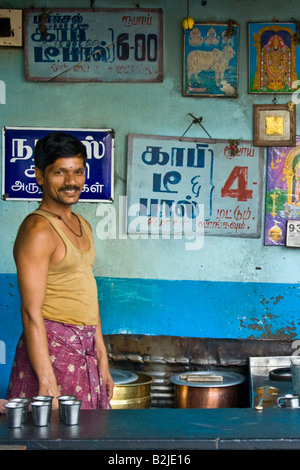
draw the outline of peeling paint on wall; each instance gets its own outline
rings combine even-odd
[[[246,330],[250,330],[255,331],[256,335],[250,335],[246,338],[249,339],[256,337],[259,333],[259,338],[263,339],[292,340],[298,337],[297,327],[300,325],[300,320],[295,323],[295,320],[290,318],[285,318],[282,311],[274,308],[276,306],[285,299],[285,295],[279,294],[268,298],[262,297],[259,303],[264,306],[264,312],[260,317],[254,318],[255,317],[241,319],[240,326]],[[283,286],[284,290],[290,289],[291,286],[284,285],[276,286],[279,288]],[[284,319],[284,325],[282,324]]]
[[[168,334],[179,336],[214,338],[265,339],[292,340],[300,336],[300,319],[298,313],[300,285],[261,283],[243,283],[196,281],[179,281],[123,279],[114,279],[113,295],[108,292],[107,286],[110,278],[98,278],[102,314],[104,312],[103,324],[110,333],[129,332],[135,334]],[[131,296],[134,291],[138,292],[137,296]]]

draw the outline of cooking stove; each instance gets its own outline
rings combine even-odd
[[[264,407],[277,407],[277,399],[278,397],[288,393],[293,393],[292,379],[290,369],[290,367],[292,356],[272,356],[268,357],[249,357],[250,381],[250,399],[251,407],[254,407],[258,402],[265,387],[274,387],[275,390],[271,389],[262,403]]]

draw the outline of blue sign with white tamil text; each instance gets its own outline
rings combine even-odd
[[[7,200],[27,200],[38,201],[42,199],[42,194],[37,184],[35,177],[35,169],[33,153],[36,142],[45,135],[51,132],[58,131],[67,132],[77,137],[85,146],[87,150],[86,181],[80,197],[80,202],[113,202],[113,169],[114,147],[114,133],[112,129],[72,129],[9,127],[4,127],[2,133],[2,146],[3,152],[2,159],[2,199]]]

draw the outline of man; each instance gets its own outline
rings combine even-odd
[[[111,408],[109,402],[113,394],[113,381],[110,374],[107,355],[102,334],[96,283],[92,270],[95,257],[94,242],[91,227],[83,217],[72,212],[72,205],[77,203],[85,181],[86,151],[85,146],[76,138],[69,134],[58,132],[49,134],[37,142],[34,153],[37,182],[43,194],[39,209],[28,215],[21,225],[14,246],[14,253],[21,299],[21,311],[24,330],[17,347],[9,385],[7,398],[22,396],[31,398],[36,395],[49,395],[54,397],[52,409],[58,408],[57,397],[61,395],[75,395],[81,402],[82,409]]]

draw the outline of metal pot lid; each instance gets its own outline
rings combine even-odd
[[[269,378],[274,380],[283,381],[292,381],[291,368],[289,367],[287,368],[282,368],[272,369],[269,373]]]
[[[134,372],[124,370],[110,369],[110,372],[112,377],[115,384],[115,385],[131,383],[137,380],[138,378],[137,374],[133,373]]]
[[[178,374],[171,376],[169,380],[176,385],[184,385],[194,387],[223,387],[236,385],[241,383],[245,381],[245,377],[240,374],[232,372],[210,371],[197,371],[193,372],[182,372]]]

